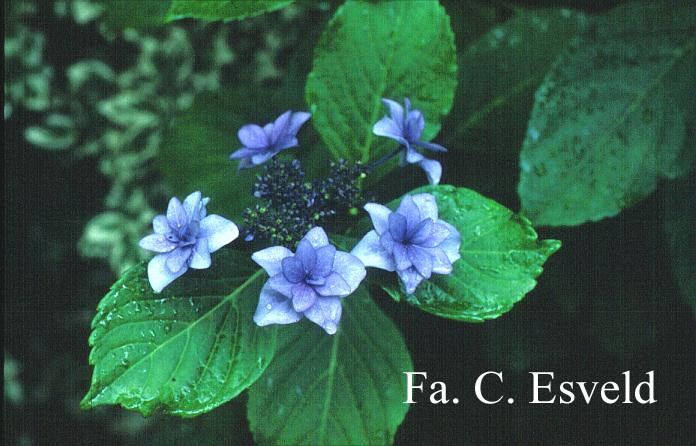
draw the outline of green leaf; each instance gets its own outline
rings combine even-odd
[[[662,4],[631,3],[618,8],[596,21],[595,25],[557,59],[535,96],[536,100],[523,145],[520,162],[521,174],[518,190],[524,212],[536,225],[575,225],[615,215],[653,192],[660,177],[674,178],[685,173],[685,166],[690,166],[683,148],[687,120],[695,108],[696,17],[687,6],[671,8]]]
[[[161,145],[157,162],[166,183],[175,195],[182,199],[193,191],[200,190],[204,196],[212,197],[209,207],[210,213],[219,213],[234,220],[239,218],[244,210],[254,202],[252,187],[259,169],[245,169],[237,171],[237,161],[229,161],[229,154],[242,146],[237,137],[237,131],[245,124],[253,122],[263,125],[271,121],[286,109],[279,112],[265,93],[252,91],[246,88],[221,91],[217,94],[202,93],[197,96],[192,107],[172,121]]]
[[[428,140],[434,137],[440,129],[440,119],[450,111],[456,84],[456,51],[448,17],[442,7],[435,1],[409,2],[397,1],[372,3],[361,1],[348,1],[339,8],[324,32],[316,49],[313,69],[306,82],[306,100],[313,114],[312,122],[334,157],[366,161],[379,158],[395,148],[397,143],[386,138],[373,135],[372,126],[388,112],[380,98],[390,98],[401,102],[409,96],[414,106],[424,113],[426,124],[423,139]]]
[[[403,298],[420,309],[438,316],[468,322],[480,322],[498,317],[509,310],[537,285],[536,278],[543,272],[542,266],[549,256],[561,247],[560,240],[538,240],[536,233],[527,219],[469,189],[440,185],[420,188],[408,194],[427,192],[435,196],[439,211],[439,218],[455,226],[461,235],[460,259],[453,264],[453,272],[448,275],[433,274],[432,278],[421,282],[414,294],[405,296],[393,287],[383,287],[396,300]],[[390,204],[396,208],[399,200]]]
[[[573,36],[586,26],[588,20],[585,14],[566,9],[539,9],[535,10],[521,10],[505,23],[494,27],[487,33],[467,47],[458,60],[460,69],[458,86],[453,111],[445,121],[445,126],[453,129],[445,142],[445,146],[489,149],[492,144],[519,149],[518,133],[524,134],[524,128],[517,129],[522,121],[526,119],[533,104],[533,92],[541,83],[545,74],[555,59],[566,47]],[[511,133],[511,128],[519,131]],[[506,128],[504,133],[499,128]]]
[[[314,444],[321,445],[375,445],[390,444],[409,407],[403,403],[406,393],[403,371],[412,371],[413,367],[407,348],[397,328],[379,309],[362,288],[343,301],[343,313],[338,332],[332,336],[327,335],[321,328],[307,321],[280,328],[278,338],[278,353],[264,375],[249,391],[248,415],[250,427],[258,442],[279,445]]]
[[[185,18],[191,18],[209,20],[238,20],[259,15],[268,12],[274,11],[285,7],[293,3],[293,0],[246,0],[242,1],[236,0],[172,0],[172,4],[167,14],[167,20],[170,21]]]
[[[673,273],[686,301],[691,308],[695,318],[696,316],[696,199],[696,170],[687,178],[669,182],[666,188],[665,199],[665,228],[668,238],[672,257]],[[692,150],[696,150],[692,142]]]
[[[155,294],[149,285],[145,264],[140,264],[127,271],[113,286],[99,304],[92,324],[90,364],[95,366],[91,387],[80,405],[84,409],[106,404],[119,404],[147,416],[160,409],[166,413],[190,417],[209,411],[234,397],[253,383],[267,367],[274,353],[276,331],[257,327],[252,320],[264,277],[262,270],[256,270],[246,254],[224,250],[214,255],[211,269],[200,271],[190,271],[167,287],[161,294]]]
[[[103,0],[105,8],[107,24],[112,28],[118,30],[126,28],[147,28],[161,26],[166,23],[166,15],[171,5],[172,0]]]

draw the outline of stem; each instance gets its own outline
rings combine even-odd
[[[367,165],[368,170],[371,171],[388,161],[402,151],[402,146],[399,146],[399,147],[390,153],[380,159],[376,160],[372,162]]]

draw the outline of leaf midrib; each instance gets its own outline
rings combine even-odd
[[[378,90],[379,94],[373,94],[373,105],[371,113],[369,123],[375,123],[381,108],[381,100],[386,90],[389,73],[389,67],[391,64],[394,56],[396,43],[394,38],[401,26],[403,11],[402,7],[397,14],[397,24],[392,28],[393,32],[390,36],[388,47],[388,60],[385,61],[382,72],[383,74]],[[368,127],[365,143],[361,151],[362,155],[361,162],[366,163],[370,161],[372,141],[374,137],[371,127]],[[370,33],[370,38],[374,41],[374,36]],[[393,4],[389,6],[395,6]]]

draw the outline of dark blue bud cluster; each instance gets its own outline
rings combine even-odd
[[[313,181],[305,179],[305,173],[298,160],[280,161],[274,159],[265,164],[263,174],[258,176],[252,190],[253,195],[260,200],[259,204],[245,210],[244,217],[245,239],[268,241],[292,248],[312,227],[330,225],[331,220],[353,214],[367,201],[359,185],[360,180],[366,176],[367,167],[360,163],[342,160],[331,162],[329,175],[326,179]]]

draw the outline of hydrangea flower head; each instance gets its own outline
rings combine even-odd
[[[185,273],[189,268],[204,269],[211,265],[211,254],[238,237],[239,233],[238,227],[232,222],[218,215],[206,215],[206,208],[209,198],[202,198],[201,192],[194,192],[184,199],[183,205],[176,196],[170,199],[166,215],[159,215],[154,218],[153,223],[154,234],[149,235],[140,240],[139,244],[141,248],[159,253],[150,260],[148,267],[148,277],[153,290],[158,293],[173,281]]]
[[[364,208],[369,214],[375,229],[367,233],[351,252],[367,266],[397,272],[407,294],[412,294],[422,280],[430,278],[432,274],[448,274],[452,272],[452,264],[459,259],[460,235],[454,226],[438,218],[438,210],[435,198],[432,194],[423,193],[404,197],[395,213],[385,206],[375,203],[367,203]]]
[[[442,172],[442,167],[438,161],[426,158],[413,147],[418,146],[433,151],[446,153],[447,149],[440,145],[420,140],[425,125],[425,121],[422,112],[417,109],[411,110],[411,104],[408,98],[404,98],[404,106],[391,99],[383,98],[382,102],[389,108],[390,116],[386,116],[373,125],[373,134],[394,139],[404,146],[403,160],[410,164],[417,164],[425,171],[430,184],[439,184]]]
[[[280,246],[270,247],[254,253],[251,258],[267,271],[270,277],[261,290],[259,302],[254,318],[255,323],[260,326],[272,324],[290,324],[298,321],[305,317],[322,327],[329,334],[335,334],[342,312],[341,299],[354,292],[366,275],[365,267],[360,260],[351,254],[337,250],[329,241],[323,229],[319,227],[313,227],[298,244],[294,254],[287,248]]]
[[[307,112],[293,112],[289,110],[277,118],[273,123],[268,123],[264,127],[254,124],[243,125],[238,132],[238,138],[244,146],[231,154],[229,159],[240,159],[238,169],[254,167],[263,163],[283,150],[294,147],[299,144],[296,136],[300,128],[312,115]]]

